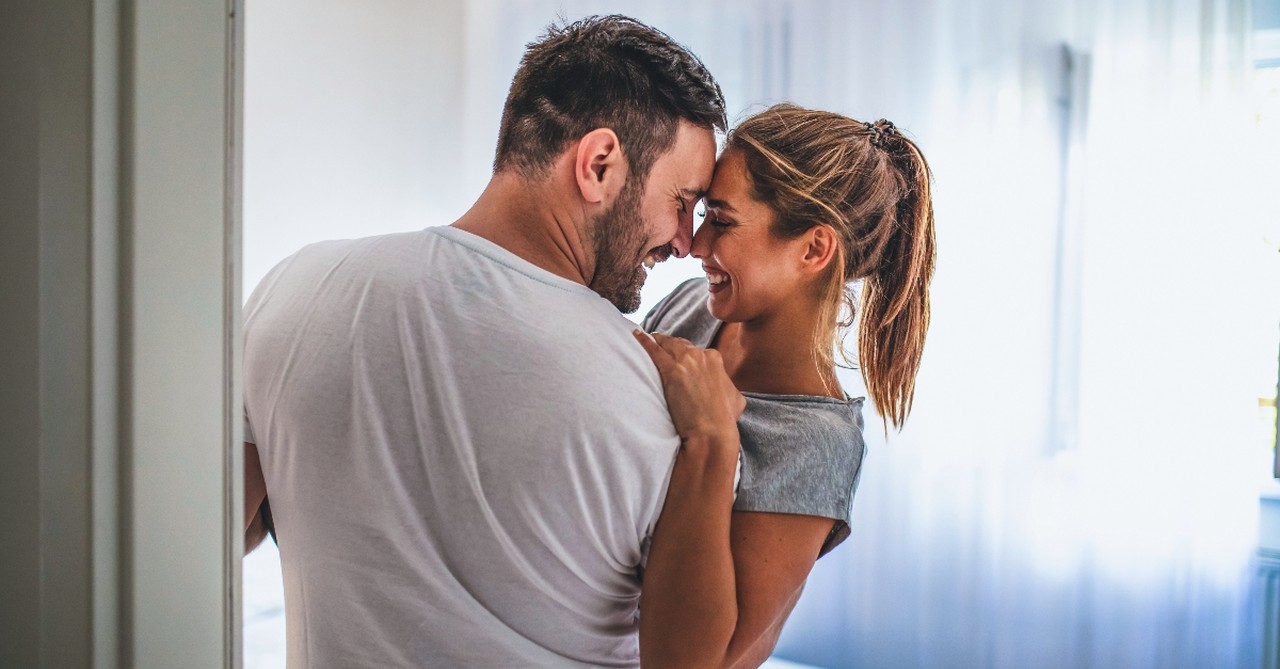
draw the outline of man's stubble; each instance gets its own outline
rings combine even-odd
[[[623,313],[633,313],[640,306],[640,291],[647,277],[642,261],[649,251],[645,225],[641,212],[643,184],[641,179],[631,178],[626,183],[614,204],[593,221],[592,240],[595,253],[595,273],[588,285],[595,292],[610,302]]]

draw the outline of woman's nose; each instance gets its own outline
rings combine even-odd
[[[711,232],[710,231],[711,226],[704,220],[693,236],[689,254],[694,257],[700,259],[709,254]]]

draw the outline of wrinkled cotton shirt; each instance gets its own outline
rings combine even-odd
[[[246,305],[244,360],[246,439],[257,444],[276,525],[285,588],[288,667],[638,667],[638,568],[659,515],[679,440],[673,428],[655,367],[631,334],[634,325],[590,289],[549,273],[474,235],[448,227],[307,246],[271,271]]]

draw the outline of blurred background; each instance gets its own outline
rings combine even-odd
[[[1280,488],[1273,479],[1280,321],[1280,0],[854,0],[647,0],[643,2],[448,0],[279,0],[247,6],[245,47],[244,282],[246,296],[271,266],[306,243],[449,224],[469,206],[488,180],[503,98],[524,46],[556,18],[625,12],[664,30],[700,55],[724,88],[732,120],[783,99],[870,120],[887,117],[916,140],[933,166],[939,251],[930,331],[911,420],[888,438],[868,413],[869,450],[854,507],[851,540],[819,562],[778,646],[778,657],[823,667],[1280,667]],[[245,667],[284,667],[284,630],[278,556],[269,545],[244,560]],[[682,279],[699,274],[698,262],[674,259],[651,274],[639,316]],[[856,370],[842,377],[850,394],[863,394]]]

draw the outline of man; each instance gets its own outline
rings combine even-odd
[[[619,311],[635,311],[647,267],[690,249],[694,204],[709,185],[714,162],[714,131],[726,126],[721,91],[699,60],[665,35],[630,19],[613,15],[552,29],[524,55],[505,105],[492,180],[470,210],[450,227],[309,246],[280,264],[261,282],[245,311],[246,515],[251,516],[269,492],[282,558],[290,667],[509,667],[637,666],[638,569],[663,501],[677,442],[656,371]]]

